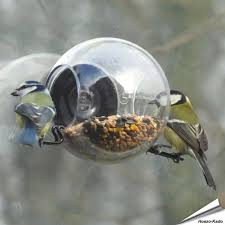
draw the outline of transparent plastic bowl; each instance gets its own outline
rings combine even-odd
[[[140,47],[130,42],[124,40],[113,38],[98,38],[81,43],[72,48],[64,54],[59,59],[45,78],[44,82],[49,89],[57,110],[57,115],[55,119],[55,123],[66,127],[64,147],[70,152],[80,157],[101,161],[113,162],[136,155],[148,149],[155,141],[159,136],[164,125],[168,117],[169,109],[169,88],[167,80],[160,66],[150,54]],[[148,104],[156,99],[158,104]]]

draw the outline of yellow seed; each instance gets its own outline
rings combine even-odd
[[[123,130],[122,128],[115,128],[115,132],[119,132]]]
[[[130,127],[131,130],[134,131],[139,131],[139,128],[134,124],[133,123]]]

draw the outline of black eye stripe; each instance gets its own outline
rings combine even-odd
[[[19,88],[20,90],[24,89],[28,87],[27,85],[24,85]]]
[[[40,91],[45,90],[45,86],[44,86],[40,84],[24,84],[21,86],[16,90],[21,91],[22,91],[26,89],[27,88],[32,88],[30,89],[34,88],[35,91]]]
[[[36,86],[38,85],[23,85],[17,90],[22,90],[27,88]]]

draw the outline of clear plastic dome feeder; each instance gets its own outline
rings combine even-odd
[[[56,124],[65,126],[65,148],[79,157],[111,162],[130,157],[147,150],[155,141],[159,135],[164,125],[168,115],[169,107],[169,89],[167,80],[161,68],[151,55],[137,45],[123,40],[111,38],[100,38],[84,42],[74,47],[65,53],[55,64],[46,78],[45,83],[49,89],[57,110],[57,115],[54,120]],[[149,104],[155,100],[156,104]]]

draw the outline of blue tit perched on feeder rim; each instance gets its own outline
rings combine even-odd
[[[48,132],[51,127],[56,112],[54,104],[47,88],[42,84],[36,81],[27,81],[23,83],[19,87],[12,92],[11,95],[16,96],[21,96],[21,102],[15,107],[16,117],[16,121],[18,126],[23,130],[18,139],[19,143],[26,145],[34,145],[38,142],[40,147],[44,144],[54,144],[59,140],[58,136],[62,138],[58,128],[52,126],[52,131],[55,138],[55,142],[44,142],[43,140],[45,136]]]
[[[166,139],[171,145],[156,145],[147,151],[155,154],[174,159],[175,162],[179,162],[179,160],[184,160],[179,156],[187,154],[196,159],[204,175],[207,185],[211,187],[216,191],[216,186],[214,180],[206,162],[206,157],[205,153],[208,149],[208,142],[207,138],[206,133],[201,125],[198,117],[194,110],[189,98],[179,91],[175,90],[170,90],[170,97],[171,107],[169,119],[167,125],[164,129],[164,135]],[[158,148],[162,148],[160,147],[174,148],[176,152],[171,154],[169,153],[159,151]],[[160,101],[156,99],[149,103],[158,105],[157,101]]]

